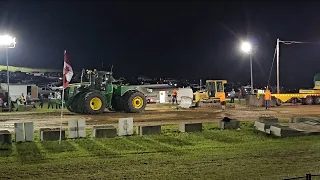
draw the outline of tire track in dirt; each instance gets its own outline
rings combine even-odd
[[[290,106],[286,107],[284,106],[271,108],[271,110],[266,110],[262,107],[252,107],[238,106],[235,108],[231,108],[223,111],[219,109],[196,109],[178,110],[174,108],[154,108],[150,108],[143,113],[133,114],[114,112],[107,112],[100,115],[77,115],[70,113],[64,113],[63,124],[63,128],[67,127],[67,121],[73,119],[85,119],[88,127],[95,125],[103,125],[110,124],[117,125],[119,118],[129,117],[133,117],[135,125],[139,124],[143,125],[152,124],[157,124],[161,125],[170,124],[176,124],[183,121],[192,122],[217,122],[225,116],[242,121],[252,121],[263,115],[274,116],[278,117],[279,119],[286,120],[296,116],[319,116],[319,106]],[[24,113],[5,113],[0,115],[0,129],[4,123],[13,125],[14,122],[20,122],[33,121],[36,129],[43,127],[59,127],[61,122],[60,117],[60,112],[38,113]]]

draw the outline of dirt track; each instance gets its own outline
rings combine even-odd
[[[263,108],[249,108],[245,106],[236,106],[236,108],[228,109],[224,112],[219,109],[198,109],[178,110],[173,107],[168,106],[148,105],[148,107],[144,113],[138,114],[129,114],[123,113],[107,112],[101,115],[88,115],[82,116],[69,113],[65,113],[63,120],[63,126],[67,126],[67,121],[71,119],[86,119],[86,124],[89,126],[95,125],[112,124],[117,125],[118,118],[129,117],[133,117],[135,124],[175,124],[182,121],[197,122],[216,122],[220,120],[225,116],[243,121],[252,121],[262,115],[274,115],[280,119],[287,120],[295,116],[320,116],[320,111],[319,113],[320,106],[287,106],[275,107],[268,111]],[[60,123],[60,113],[58,112],[36,114],[28,112],[22,113],[17,112],[10,114],[6,113],[0,116],[0,128],[10,125],[13,130],[12,126],[14,122],[30,121],[34,121],[36,130],[41,127],[57,127]]]

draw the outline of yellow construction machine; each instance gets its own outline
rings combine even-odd
[[[194,102],[196,107],[207,107],[219,105],[220,100],[219,97],[221,93],[225,93],[225,84],[227,84],[227,80],[206,80],[206,89],[197,91],[194,93],[194,97],[193,102]]]
[[[312,105],[314,104],[319,105],[320,103],[320,73],[317,73],[314,77],[314,87],[311,89],[299,89],[299,92],[297,93],[282,93],[276,94],[278,93],[274,93],[271,95],[276,101],[276,105],[280,106],[282,103],[291,102],[289,101],[293,99],[301,101],[303,105]],[[258,100],[260,97],[260,95],[264,95],[265,94],[263,91],[262,93],[258,93],[257,96]]]

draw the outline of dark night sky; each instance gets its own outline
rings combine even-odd
[[[17,45],[15,49],[10,49],[10,64],[18,66],[53,68],[62,68],[64,48],[68,50],[69,57],[74,69],[101,67],[101,61],[107,68],[114,64],[114,73],[119,76],[131,76],[140,75],[164,77],[226,79],[230,81],[250,82],[249,58],[241,53],[238,48],[241,39],[249,37],[257,47],[257,52],[254,56],[254,83],[263,83],[267,82],[277,38],[284,40],[320,41],[319,12],[320,3],[312,2],[255,2],[237,2],[183,1],[171,2],[167,1],[159,2],[144,1],[137,2],[101,1],[27,1],[9,1],[0,3],[1,32],[7,31],[17,37]],[[280,44],[281,86],[312,86],[312,79],[314,74],[320,71],[320,44],[286,45]],[[5,64],[4,53],[0,53],[0,64]],[[275,70],[271,81],[275,84]]]

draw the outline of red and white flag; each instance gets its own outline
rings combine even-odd
[[[71,63],[70,63],[68,58],[67,55],[66,50],[64,53],[64,64],[63,79],[63,87],[64,89],[68,87],[68,85],[72,78],[74,73],[73,72],[71,65]]]

